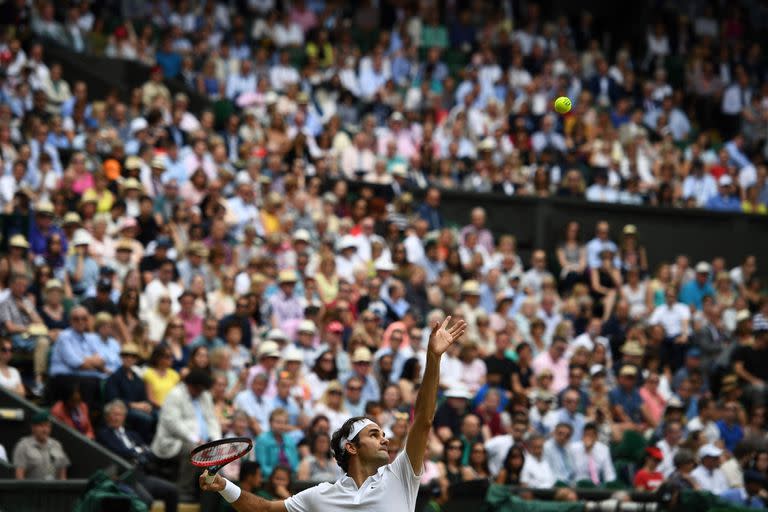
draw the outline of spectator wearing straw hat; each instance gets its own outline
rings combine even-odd
[[[144,382],[134,369],[140,359],[139,347],[130,341],[120,348],[121,365],[106,379],[104,390],[104,398],[106,403],[115,400],[121,400],[127,405],[127,424],[141,435],[145,442],[150,442],[154,433],[154,427],[156,420],[156,411],[147,398],[147,389]]]
[[[294,270],[283,270],[279,272],[278,278],[279,292],[270,297],[268,303],[270,314],[270,320],[272,327],[290,331],[291,324],[299,323],[304,317],[304,308],[300,299],[294,295],[294,290],[299,277]]]
[[[365,403],[373,401],[374,402],[380,400],[380,388],[375,378],[372,374],[372,363],[373,359],[370,350],[366,347],[358,347],[353,353],[351,359],[352,370],[349,374],[345,376],[344,380],[347,381],[352,377],[358,377],[363,383],[363,388],[361,392],[361,400]]]

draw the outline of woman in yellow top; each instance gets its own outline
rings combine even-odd
[[[336,265],[333,255],[324,255],[319,265],[319,270],[316,274],[315,278],[317,283],[319,295],[323,303],[328,303],[334,301],[339,291],[339,280],[336,271]]]
[[[765,204],[759,203],[759,188],[755,185],[751,185],[746,192],[746,199],[741,203],[743,213],[764,215],[768,214],[768,209]]]
[[[144,378],[148,399],[154,406],[158,408],[162,406],[167,395],[170,391],[180,380],[180,376],[171,366],[173,361],[173,357],[169,348],[163,345],[157,345],[150,356],[149,366],[144,373]]]
[[[114,196],[108,188],[108,181],[105,175],[101,172],[94,172],[94,182],[93,187],[86,190],[83,194],[81,201],[83,202],[94,201],[96,204],[96,213],[109,213],[111,210],[115,200]]]
[[[261,222],[264,229],[264,233],[268,236],[280,232],[280,220],[279,216],[283,203],[282,196],[274,191],[269,193],[261,212]]]

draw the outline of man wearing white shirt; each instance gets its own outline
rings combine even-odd
[[[683,182],[683,198],[694,198],[698,207],[703,207],[713,197],[717,195],[717,184],[713,176],[704,171],[704,166],[700,161],[696,161],[693,166],[692,172],[687,176]]]
[[[184,290],[182,286],[173,280],[174,269],[175,267],[173,261],[167,260],[159,264],[156,277],[146,286],[142,299],[142,301],[147,311],[151,311],[155,310],[158,299],[163,296],[170,296],[172,303],[172,311],[174,314],[180,310],[178,299]]]
[[[415,509],[420,480],[423,473],[425,450],[434,419],[439,381],[438,370],[441,356],[454,341],[464,335],[465,322],[459,320],[448,330],[449,316],[442,325],[435,324],[430,335],[426,368],[414,409],[414,418],[408,433],[405,449],[390,462],[389,440],[385,435],[385,428],[365,417],[351,417],[332,436],[333,455],[344,474],[335,484],[323,483],[291,496],[286,501],[269,501],[243,491],[239,487],[218,475],[211,478],[206,472],[199,480],[202,490],[217,492],[238,511],[287,512],[312,512],[361,509],[370,512],[411,511]],[[275,460],[281,458],[273,451]]]
[[[358,252],[357,240],[352,235],[344,235],[339,243],[339,252],[335,258],[336,266],[336,272],[339,279],[344,280],[350,283],[354,282],[354,270],[359,266],[364,266],[365,262],[359,257]]]
[[[531,139],[531,146],[538,155],[546,148],[562,153],[567,150],[565,139],[561,134],[556,132],[554,128],[554,117],[551,115],[546,115],[542,118],[540,131],[535,132]]]
[[[370,148],[369,140],[367,135],[363,133],[355,134],[354,143],[343,150],[341,154],[340,165],[342,172],[349,178],[358,178],[358,176],[367,174],[373,171],[376,160],[375,154]]]
[[[701,463],[690,473],[699,485],[701,489],[706,490],[718,496],[729,488],[724,472],[720,468],[720,459],[723,453],[723,450],[712,444],[706,444],[699,449],[698,455]]]
[[[243,93],[256,91],[257,80],[256,76],[253,72],[251,60],[245,59],[240,62],[240,69],[239,73],[227,77],[226,88],[226,97],[233,101]]]
[[[280,54],[280,62],[270,70],[270,82],[273,88],[278,91],[283,91],[288,84],[298,83],[300,80],[300,76],[297,70],[290,63],[290,54],[286,51],[282,51]]]
[[[503,466],[504,461],[510,449],[516,444],[522,446],[524,442],[524,438],[528,430],[528,422],[523,419],[515,419],[510,429],[507,434],[497,435],[486,441],[485,446],[488,456],[488,464],[491,475],[497,476]]]
[[[682,424],[678,421],[671,421],[666,424],[664,430],[664,438],[655,445],[661,450],[663,458],[657,469],[666,478],[673,473],[675,469],[674,460],[675,455],[678,453],[680,440],[682,439]]]
[[[575,466],[575,481],[588,480],[598,486],[616,480],[616,475],[609,448],[597,440],[598,434],[596,424],[590,423],[585,426],[582,440],[573,443],[568,447]]]
[[[250,225],[256,227],[256,231],[258,235],[263,236],[264,232],[260,217],[258,208],[254,205],[254,191],[250,176],[242,170],[237,176],[237,195],[227,200],[227,206],[236,221],[234,232],[235,236],[241,236],[245,227]]]
[[[709,443],[716,443],[721,437],[719,428],[713,419],[717,413],[717,407],[715,402],[711,398],[705,397],[701,397],[697,404],[699,415],[688,421],[686,427],[688,432],[701,431],[704,435],[704,439]]]
[[[741,65],[736,68],[736,80],[725,89],[722,94],[721,109],[723,117],[725,133],[725,137],[729,137],[737,132],[740,125],[742,111],[750,104],[752,93],[749,83],[749,77]]]
[[[554,486],[556,482],[556,478],[548,462],[543,456],[544,437],[537,434],[529,436],[526,442],[526,447],[525,460],[520,477],[521,484],[531,488],[543,488],[548,489]]]
[[[677,289],[673,286],[669,286],[665,291],[665,303],[655,308],[649,319],[649,325],[661,325],[665,331],[665,338],[664,343],[669,353],[670,364],[673,370],[677,370],[682,364],[685,350],[688,344],[689,332],[689,325],[691,314],[689,307],[677,301]]]

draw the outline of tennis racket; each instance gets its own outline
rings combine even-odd
[[[206,483],[212,483],[217,471],[227,464],[244,456],[251,451],[253,444],[252,439],[245,437],[234,437],[215,441],[203,444],[193,449],[190,454],[190,461],[194,466],[205,468],[208,472],[206,479]]]

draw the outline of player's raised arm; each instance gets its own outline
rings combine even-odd
[[[286,512],[286,508],[283,501],[269,501],[255,495],[247,491],[243,491],[237,486],[228,481],[220,475],[215,475],[213,482],[209,483],[206,481],[207,472],[204,472],[199,479],[200,488],[204,491],[219,492],[226,501],[238,512]]]
[[[440,361],[442,355],[452,343],[463,335],[467,325],[465,321],[461,320],[449,327],[451,318],[449,315],[442,324],[435,322],[429,339],[425,371],[415,404],[414,422],[410,429],[407,440],[406,451],[415,474],[419,474],[422,468],[425,449],[435,413],[439,381]]]

